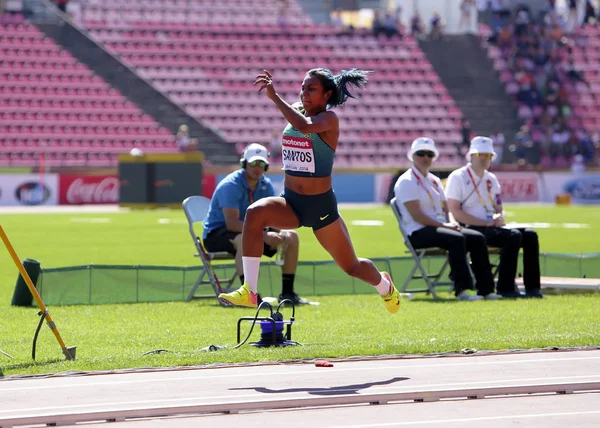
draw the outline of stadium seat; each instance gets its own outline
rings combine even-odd
[[[192,196],[185,199],[182,204],[182,207],[187,219],[189,227],[189,231],[194,243],[197,252],[194,257],[199,257],[202,263],[202,268],[196,281],[186,299],[187,303],[194,298],[205,297],[212,297],[210,296],[197,296],[195,294],[199,286],[205,284],[211,284],[217,298],[221,292],[225,292],[234,291],[231,287],[237,276],[234,268],[234,275],[230,279],[222,281],[218,277],[211,263],[214,260],[233,260],[234,256],[226,252],[207,252],[204,247],[201,238],[194,232],[194,224],[202,224],[208,212],[211,200],[201,196]],[[220,304],[224,306],[230,306],[229,303],[219,300]],[[227,285],[227,289],[222,287]]]

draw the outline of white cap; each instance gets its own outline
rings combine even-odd
[[[496,153],[493,148],[493,141],[491,138],[480,136],[476,136],[471,140],[470,145],[469,151],[467,152],[466,157],[467,161],[471,161],[471,154],[485,153],[492,154],[492,159],[496,158]]]
[[[245,148],[242,158],[248,162],[248,163],[252,162],[256,160],[262,160],[268,164],[269,163],[268,158],[268,152],[266,148],[258,143],[253,143]]]
[[[435,142],[430,138],[425,137],[421,137],[416,139],[412,142],[411,147],[407,155],[408,159],[413,163],[413,154],[418,151],[432,151],[435,155],[433,160],[436,160],[439,156],[439,152],[435,146]]]

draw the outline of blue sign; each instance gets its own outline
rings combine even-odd
[[[584,204],[600,204],[600,175],[590,175],[576,178],[569,181],[564,185],[564,190],[572,196],[574,202]]]

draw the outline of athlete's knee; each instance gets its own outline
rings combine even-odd
[[[298,248],[299,246],[299,238],[297,232],[293,230],[285,230],[285,242],[288,247],[294,248]]]
[[[339,265],[345,273],[350,276],[355,277],[359,277],[361,269],[361,265],[359,260],[358,259],[354,261],[354,262],[343,265]]]
[[[251,204],[246,211],[244,222],[245,226],[247,224],[250,226],[264,226],[265,220],[265,206],[257,204]]]

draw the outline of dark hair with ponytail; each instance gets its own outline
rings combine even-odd
[[[339,106],[346,102],[348,98],[357,98],[348,90],[348,84],[360,89],[364,89],[368,80],[367,75],[372,72],[354,69],[344,70],[339,74],[334,75],[329,69],[321,68],[308,70],[307,75],[313,77],[317,77],[321,82],[325,92],[332,90],[331,95],[327,101],[328,108]]]

